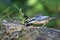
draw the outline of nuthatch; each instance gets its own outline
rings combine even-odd
[[[46,24],[52,19],[56,17],[49,18],[51,17],[47,16],[44,16],[37,14],[39,15],[37,15],[29,20],[27,23],[25,23],[26,26],[30,24],[43,24],[42,27]]]

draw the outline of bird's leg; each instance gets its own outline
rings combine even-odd
[[[45,22],[41,27],[43,27],[47,24]]]

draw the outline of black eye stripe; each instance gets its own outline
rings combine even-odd
[[[30,22],[36,20],[34,19],[33,19],[28,22]]]

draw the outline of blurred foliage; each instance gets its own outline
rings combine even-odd
[[[26,20],[23,16],[24,12],[29,18],[31,18],[37,14],[39,13],[43,15],[54,16],[57,18],[51,21],[47,24],[47,27],[52,27],[52,28],[56,27],[60,28],[59,25],[60,27],[60,0],[0,0],[0,22],[4,19],[16,20],[14,19],[21,21],[24,25],[24,23]]]
[[[27,0],[26,4],[29,6],[32,6],[37,3],[38,0]]]

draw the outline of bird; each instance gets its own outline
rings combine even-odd
[[[50,20],[56,18],[54,17],[45,16],[38,14],[32,18],[27,22],[26,21],[25,26],[27,26],[31,24],[43,24],[42,27],[44,27]]]

